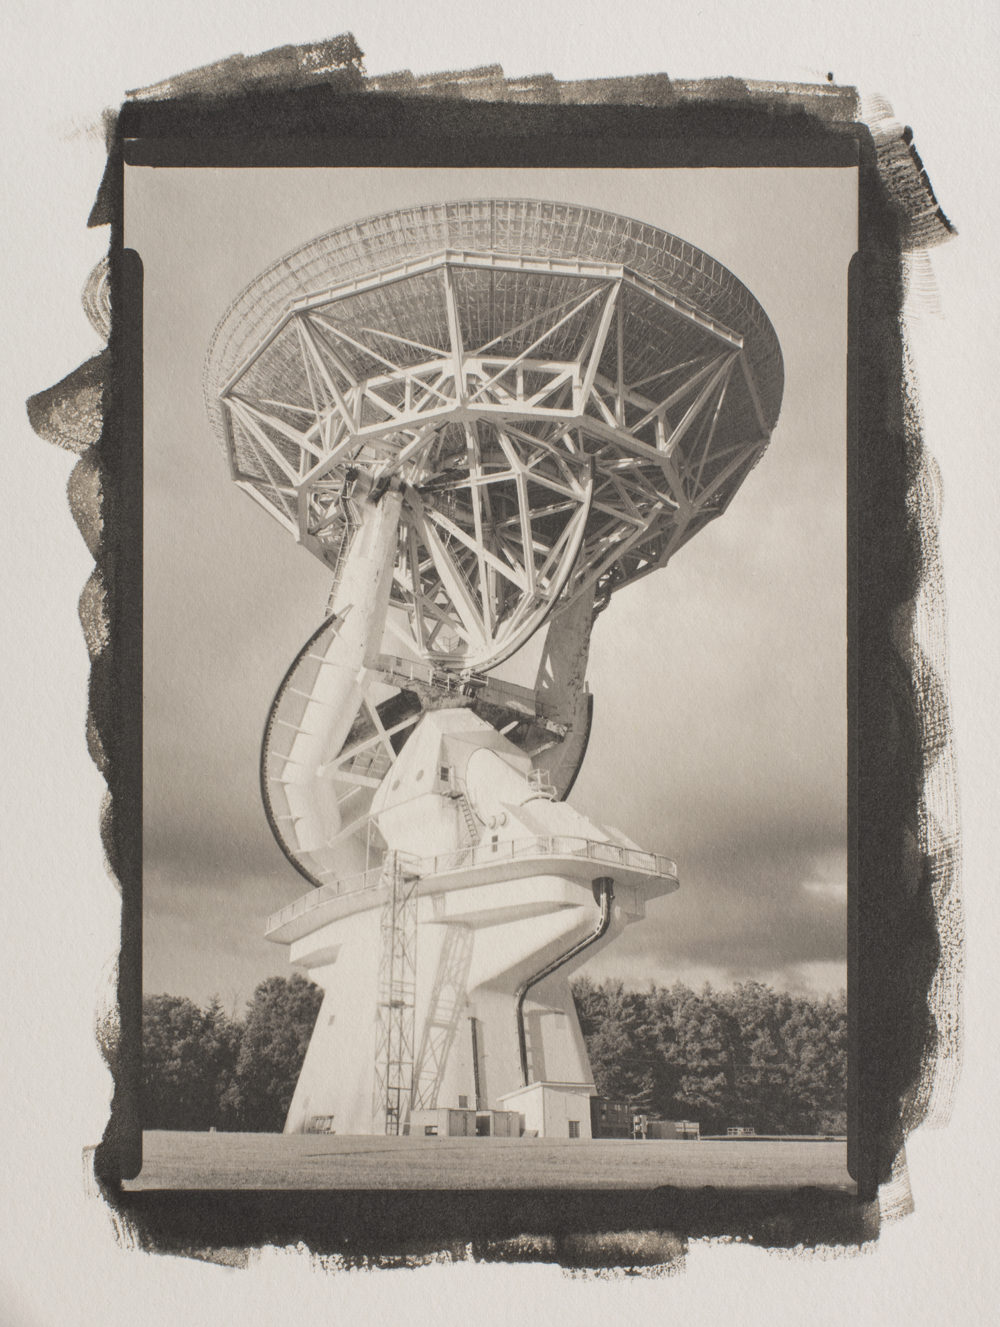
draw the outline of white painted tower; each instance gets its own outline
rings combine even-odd
[[[269,920],[268,933],[326,992],[285,1129],[308,1130],[320,1118],[339,1133],[406,1132],[448,1107],[486,1128],[503,1119],[529,1132],[589,1137],[593,1083],[568,981],[574,969],[677,884],[674,863],[583,817],[565,801],[585,752],[592,708],[584,677],[592,622],[615,589],[656,569],[727,504],[766,446],[781,403],[781,350],[762,309],[733,275],[691,245],[635,220],[556,203],[490,199],[417,208],[361,222],[316,239],[262,274],[229,310],[214,338],[206,378],[208,405],[236,482],[334,574],[327,617],[295,659],[272,704],[261,760],[262,791],[269,822],[290,863],[310,882],[310,893]]]

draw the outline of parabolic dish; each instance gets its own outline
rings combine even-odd
[[[696,247],[644,222],[585,207],[524,199],[480,199],[408,208],[358,221],[312,240],[267,269],[236,299],[216,329],[205,373],[206,404],[237,483],[297,539],[338,573],[357,528],[357,504],[393,484],[404,491],[391,602],[406,615],[416,656],[445,668],[485,671],[517,650],[550,614],[587,595],[601,607],[614,590],[656,569],[726,506],[765,448],[778,416],[783,384],[781,353],[774,330],[759,303],[733,274]]]

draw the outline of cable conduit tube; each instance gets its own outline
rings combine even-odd
[[[530,989],[587,948],[597,942],[607,932],[611,918],[611,906],[614,898],[613,881],[612,877],[599,877],[592,882],[601,889],[601,908],[597,925],[591,933],[529,977],[518,988],[516,994],[516,1019],[522,1083],[523,1088],[529,1086],[529,1076],[527,1058],[527,1046],[523,1007],[527,993]]]

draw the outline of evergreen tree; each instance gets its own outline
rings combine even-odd
[[[801,1119],[808,1122],[808,1130],[820,1133],[846,1133],[847,1014],[845,997],[841,994],[816,1003],[800,1001],[786,1029],[791,1066],[791,1092],[801,1109]],[[801,1122],[797,1128],[807,1131]]]
[[[148,996],[143,1003],[143,1043],[142,1116],[144,1128],[153,1129],[206,1129],[218,1122],[220,1059],[218,1048],[222,1034],[216,1015],[204,1012],[188,998],[166,995]]]
[[[674,988],[675,998],[674,1019],[679,1073],[674,1101],[679,1115],[699,1121],[706,1132],[718,1131],[736,1113],[735,1066],[731,1032],[712,987],[706,985],[699,996],[685,988]]]
[[[212,1094],[215,1105],[215,1127],[222,1129],[231,1129],[236,1127],[235,1115],[228,1101],[235,1075],[243,1031],[242,1023],[227,1016],[218,995],[214,995],[205,1011],[205,1029],[203,1041],[205,1050],[206,1072],[212,1085]]]

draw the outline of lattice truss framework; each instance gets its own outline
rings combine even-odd
[[[415,1110],[437,1107],[445,1069],[460,1026],[467,1011],[467,985],[473,950],[473,929],[466,925],[454,924],[447,927],[440,953],[412,1078],[412,1105]]]
[[[336,573],[349,552],[361,494],[398,482],[404,494],[394,575],[393,604],[406,612],[413,645],[422,657],[445,665],[484,668],[515,652],[555,606],[588,593],[602,607],[613,590],[661,566],[708,521],[721,513],[766,446],[770,432],[741,336],[628,267],[600,262],[447,251],[338,286],[292,305],[221,392],[233,479]]]
[[[391,1135],[402,1133],[410,1111],[413,1082],[417,941],[417,876],[410,861],[402,854],[389,852],[383,864],[383,881],[386,897],[381,916],[373,1103],[373,1116],[376,1127]]]

